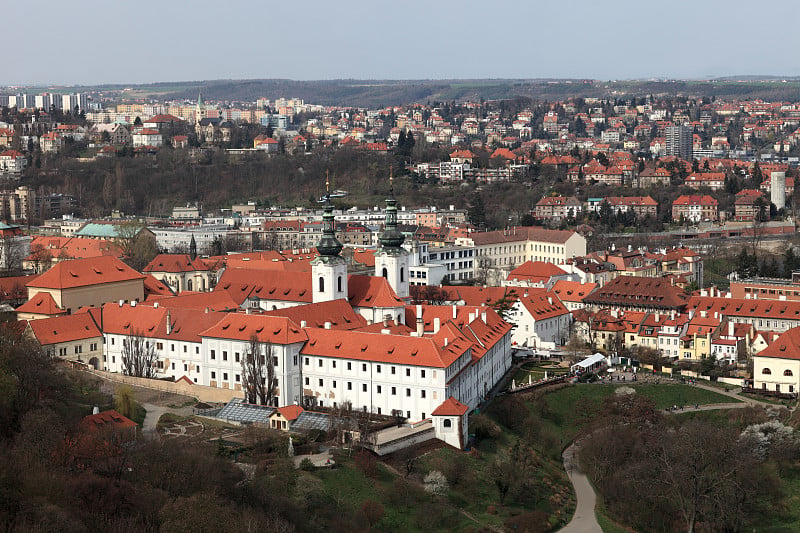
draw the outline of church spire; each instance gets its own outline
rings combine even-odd
[[[343,247],[336,237],[335,232],[335,221],[333,213],[333,207],[330,201],[330,184],[328,172],[326,170],[326,192],[323,219],[323,235],[317,246],[318,251],[322,257],[339,257],[339,254]]]
[[[390,196],[386,200],[386,207],[384,229],[379,237],[379,241],[383,249],[392,250],[399,250],[405,239],[404,235],[397,229],[397,202],[394,196],[393,187],[393,176],[391,168],[390,170]]]

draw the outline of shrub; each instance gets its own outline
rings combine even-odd
[[[315,466],[312,461],[308,458],[305,458],[300,462],[299,467],[300,469],[309,472],[314,471],[316,467]]]
[[[435,470],[431,470],[424,478],[425,490],[431,494],[442,495],[446,493],[449,488],[448,480],[442,472]]]

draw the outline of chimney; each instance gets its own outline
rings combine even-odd
[[[307,326],[307,321],[305,320],[301,320],[300,324],[301,328],[306,328]]]
[[[381,334],[389,335],[391,333],[389,329],[381,329]]]
[[[454,319],[454,321],[457,317],[457,307],[454,303],[452,306],[452,319]]]
[[[550,305],[553,305],[553,298],[550,296],[548,296],[548,301]]]
[[[440,328],[440,318],[435,316],[433,324],[434,328],[433,332],[434,334],[438,333],[438,332]]]
[[[206,306],[204,312],[205,310],[205,312],[207,315],[210,311],[210,307]]]
[[[660,314],[657,312],[654,314],[655,322],[658,323],[660,318]]]
[[[332,324],[330,321],[326,321],[324,324],[324,329],[328,330],[332,329]]]
[[[252,311],[251,308],[248,307],[246,310],[246,315],[250,315]]]
[[[470,312],[468,316],[468,324],[473,322],[475,319],[476,313]]]
[[[166,331],[167,335],[171,334],[172,329],[171,322],[171,315],[169,309],[167,309],[166,318]]]
[[[135,307],[137,303],[137,301],[136,300],[132,300],[131,303],[131,307]]]
[[[418,315],[416,321],[416,332],[417,336],[422,337],[424,332],[424,322],[421,316],[422,315]]]
[[[701,310],[700,313],[700,317],[702,318],[706,318],[707,314],[708,313],[704,310]]]
[[[119,303],[119,307],[123,307],[125,301],[121,299],[120,299],[118,303]]]
[[[481,311],[481,319],[484,323],[485,325],[487,322],[487,314],[484,310],[482,313]]]
[[[416,307],[416,314],[417,318],[421,318],[423,313],[422,305],[418,304]]]
[[[689,320],[691,320],[693,319],[695,314],[695,310],[693,309],[691,310],[690,310],[688,314],[689,316]]]
[[[448,342],[449,340],[446,336],[444,339],[444,347],[447,347],[448,346]]]
[[[675,320],[676,312],[675,310],[671,310],[670,313],[671,320]]]
[[[388,319],[389,318],[385,317],[383,319],[383,326],[384,328],[388,327]]]
[[[728,324],[728,335],[731,337],[735,336],[734,335],[734,325],[733,321],[729,321]]]
[[[154,308],[158,308],[159,307],[159,303],[157,301],[155,302],[154,302],[153,306]]]

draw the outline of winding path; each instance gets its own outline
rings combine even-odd
[[[565,470],[574,488],[576,496],[576,509],[572,519],[560,532],[567,533],[602,533],[602,529],[599,524],[595,514],[596,494],[586,475],[580,469],[576,455],[580,447],[578,443],[574,443],[564,450],[562,457]],[[737,393],[702,384],[695,384],[694,386],[715,392],[739,400],[739,402],[733,403],[708,404],[700,406],[696,409],[687,407],[682,410],[668,412],[668,414],[678,414],[696,411],[704,411],[741,408],[758,405],[766,407],[775,407],[774,405],[743,396]]]
[[[559,531],[566,533],[602,533],[602,529],[597,521],[595,513],[596,494],[587,477],[581,470],[575,457],[576,444],[572,444],[562,454],[565,469],[574,488],[576,496],[576,510],[570,522]]]

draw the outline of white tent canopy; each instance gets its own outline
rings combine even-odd
[[[600,353],[596,353],[583,360],[571,366],[571,371],[582,371],[591,370],[603,365],[607,363],[607,357]]]

